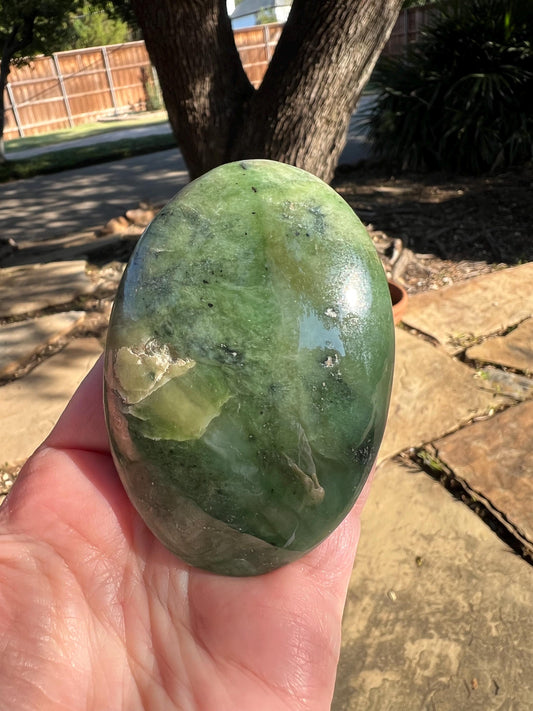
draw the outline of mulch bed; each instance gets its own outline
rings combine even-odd
[[[533,167],[526,168],[488,177],[451,177],[441,174],[391,176],[379,169],[362,168],[338,171],[333,186],[352,207],[367,226],[390,277],[404,285],[409,294],[439,288],[497,269],[533,260],[533,241],[531,231],[533,196]]]

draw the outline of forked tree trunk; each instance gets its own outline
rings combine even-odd
[[[169,118],[186,163],[193,178],[222,163],[245,158],[262,157],[294,164],[329,182],[342,150],[350,117],[383,47],[389,36],[402,4],[402,0],[294,0],[291,12],[261,86],[255,91],[244,74],[223,0],[131,0],[151,58],[157,70]]]

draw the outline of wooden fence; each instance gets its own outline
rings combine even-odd
[[[150,82],[155,84],[144,43],[140,41],[119,45],[56,53],[51,56],[40,56],[32,58],[29,63],[12,69],[6,91],[6,112],[5,139],[69,128],[110,114],[128,110],[141,110],[146,107]]]
[[[64,129],[114,115],[156,108],[161,101],[156,72],[151,65],[143,40],[122,44],[56,53],[51,56],[40,56],[32,58],[27,65],[12,68],[6,90],[5,103],[6,108],[4,140]],[[245,70],[252,84],[256,87],[260,84],[283,28],[279,22],[234,31],[235,41]],[[421,26],[427,22],[428,11],[424,8],[412,8],[401,13],[385,50],[389,54],[396,54],[409,42],[416,38]]]
[[[408,8],[400,13],[391,33],[390,37],[382,53],[383,55],[396,56],[400,54],[406,46],[417,39],[421,30],[431,19],[435,13],[435,8],[430,4],[425,6]]]
[[[259,87],[283,29],[283,23],[272,23],[233,31],[235,42],[240,55],[241,61],[249,79],[255,88]]]

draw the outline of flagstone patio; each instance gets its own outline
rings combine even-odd
[[[333,711],[477,710],[533,709],[533,508],[533,448],[530,440],[533,429],[533,264],[529,263],[471,279],[445,289],[412,296],[403,324],[396,329],[397,358],[389,420],[379,458],[380,465],[363,518],[360,548],[353,573],[344,617],[343,640]],[[0,269],[1,326],[0,449],[0,494],[5,495],[10,477],[48,433],[74,391],[102,351],[101,341],[88,334],[79,306],[81,297],[93,297],[103,282],[109,292],[121,272],[107,268],[90,272],[84,259],[27,266]],[[36,353],[42,354],[28,367]]]

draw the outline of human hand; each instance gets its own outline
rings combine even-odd
[[[300,560],[267,575],[249,578],[226,578],[189,567],[164,548],[146,527],[124,493],[110,454],[102,404],[102,365],[101,360],[82,384],[47,440],[27,462],[0,511],[0,709],[12,711],[113,711],[117,710],[184,711],[278,711],[323,710],[330,708],[340,645],[341,617],[359,533],[359,518],[368,485],[351,513],[328,539]]]

